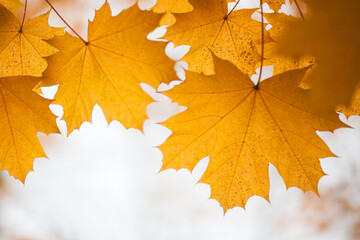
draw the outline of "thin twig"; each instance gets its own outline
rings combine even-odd
[[[21,26],[19,31],[21,34],[22,30],[25,20],[27,9],[27,0],[25,0],[24,9],[24,10]]]
[[[237,6],[239,4],[240,0],[237,0],[236,4],[234,6],[230,11],[225,18],[227,18],[234,10]]]
[[[303,14],[297,1],[298,0],[294,0],[295,3],[299,12],[302,19],[305,19]]]
[[[86,44],[88,44],[88,42],[79,35],[65,20],[54,7],[48,0],[45,0],[54,11],[64,23],[65,23],[68,28],[72,30],[72,32]]]
[[[258,80],[256,84],[256,86],[258,86],[261,80],[263,68],[264,56],[264,25],[263,8],[263,0],[260,0],[261,16],[261,28],[262,34],[261,34],[262,39],[261,48],[261,60],[259,76]]]
[[[298,0],[294,0],[294,1],[299,12],[302,19],[304,20],[305,18],[297,1]],[[300,62],[300,57],[298,57],[297,62],[297,68],[299,68]]]

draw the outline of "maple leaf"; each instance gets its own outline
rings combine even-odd
[[[0,123],[1,131],[0,136],[1,140],[0,155],[0,170],[7,170],[9,174],[24,182],[27,173],[33,170],[33,162],[34,158],[45,157],[43,150],[37,137],[37,132],[52,133],[57,133],[58,129],[55,122],[56,117],[51,112],[49,108],[51,101],[43,98],[31,90],[38,84],[39,78],[19,76],[21,77],[12,77],[0,78]]]
[[[47,66],[47,61],[42,57],[46,57],[56,53],[56,49],[48,44],[44,40],[50,39],[57,35],[63,34],[63,29],[50,27],[48,24],[48,19],[49,13],[40,16],[29,20],[22,26],[19,20],[9,11],[0,5],[0,76],[17,76],[21,75],[40,76]]]
[[[154,7],[152,9],[154,12],[159,13],[165,13],[160,22],[160,26],[171,26],[177,21],[172,13],[184,13],[192,11],[193,9],[192,5],[187,1],[189,0],[158,0]],[[236,2],[236,0],[226,0],[229,2]]]
[[[312,110],[311,105],[308,100],[309,90],[304,90],[298,86],[307,69],[294,70],[278,75],[266,80],[255,86],[248,76],[244,74],[229,62],[214,58],[216,75],[207,76],[187,71],[187,80],[182,84],[169,91],[168,96],[175,101],[184,106],[189,107],[186,111],[175,116],[166,121],[164,125],[174,132],[160,148],[164,155],[162,170],[172,168],[178,169],[183,168],[193,169],[201,158],[209,156],[210,160],[208,167],[200,181],[209,184],[212,190],[211,197],[217,199],[225,210],[237,206],[244,207],[247,200],[254,194],[268,199],[269,185],[268,167],[270,162],[276,167],[283,178],[287,187],[295,186],[305,191],[311,190],[317,193],[317,185],[319,180],[324,174],[320,165],[319,158],[333,156],[327,146],[316,134],[316,130],[331,131],[344,125],[339,120],[337,115],[334,111],[318,114]]]
[[[101,106],[108,121],[118,120],[127,127],[141,128],[146,117],[145,110],[147,105],[152,102],[151,98],[142,90],[139,83],[143,82],[155,86],[162,82],[169,82],[177,78],[174,69],[174,62],[167,57],[164,50],[167,43],[151,41],[146,38],[147,34],[158,26],[161,15],[146,11],[140,11],[136,5],[124,11],[112,18],[109,4],[105,3],[96,13],[94,21],[89,23],[88,42],[83,41],[68,34],[49,41],[52,45],[59,49],[60,53],[48,58],[49,66],[43,75],[47,77],[43,85],[61,84],[55,96],[56,102],[64,107],[64,119],[67,123],[69,133],[78,128],[85,121],[90,121],[92,108],[97,103]]]
[[[305,1],[310,14],[303,21],[290,24],[287,32],[284,37],[279,43],[283,51],[290,55],[311,55],[316,57],[318,65],[312,72],[308,79],[313,91],[312,95],[314,104],[318,110],[329,108],[334,109],[335,106],[341,104],[348,104],[352,95],[360,81],[359,71],[357,70],[360,63],[360,59],[358,54],[353,54],[360,52],[360,33],[357,28],[360,24],[360,20],[357,16],[360,9],[360,2],[356,1],[346,4],[340,1],[334,1],[319,0],[315,1]]]
[[[294,21],[304,21],[301,19],[297,19],[294,17],[286,15],[282,13],[273,13],[269,14],[264,14],[264,16],[268,22],[272,25],[272,29],[268,30],[271,38],[276,42],[271,42],[264,45],[264,58],[263,65],[274,65],[274,75],[285,72],[290,70],[304,68],[314,64],[315,62],[314,57],[308,56],[296,57],[292,57],[284,55],[278,52],[278,44],[277,42],[283,35],[287,30],[289,22]],[[262,45],[257,45],[258,52],[261,53]],[[261,62],[257,63],[257,67],[261,67]]]
[[[189,2],[195,7],[192,12],[181,14],[175,14],[176,22],[173,26],[169,27],[167,32],[164,38],[172,42],[177,45],[191,45],[190,50],[182,60],[188,62],[190,71],[201,72],[212,75],[214,71],[211,52],[215,53],[215,55],[225,60],[228,60],[236,65],[241,70],[245,73],[252,75],[255,71],[255,64],[261,60],[261,56],[257,53],[256,44],[262,44],[262,24],[250,18],[255,9],[246,9],[233,11],[228,15],[228,3],[224,0],[194,0]],[[264,43],[268,42],[271,40],[265,31],[264,39]]]
[[[192,5],[187,1],[189,0],[158,0],[156,4],[152,9],[154,12],[159,13],[165,13],[163,17],[161,18],[160,23],[161,26],[171,26],[177,21],[172,13],[184,13],[192,11],[193,9]]]
[[[189,0],[157,0],[157,1],[156,5],[152,8],[154,12],[159,13],[164,13],[168,11],[174,13],[184,13],[192,11],[193,9],[192,5],[187,1]]]
[[[342,112],[346,117],[348,117],[352,115],[360,115],[360,87],[358,86],[352,97],[349,105],[341,105],[336,108],[336,111]]]
[[[282,5],[286,3],[285,2],[284,0],[265,0],[262,2],[266,3],[264,2],[268,3],[268,4],[272,10],[276,11],[275,12],[279,10],[280,10]]]
[[[162,26],[169,26],[167,27],[174,25],[176,21],[175,16],[170,12],[166,12],[161,19],[159,25]]]
[[[263,0],[264,3],[268,3],[268,4],[272,10],[275,10],[273,11],[278,12],[278,10],[280,10],[282,5],[286,3],[285,2],[284,0]],[[293,3],[298,6],[298,1],[296,0],[292,0],[288,2]],[[299,14],[302,15],[302,13]]]
[[[184,13],[192,11],[193,9],[192,5],[187,1],[189,0],[157,0],[157,1],[156,5],[152,8],[154,12],[159,13],[171,12],[172,13]],[[236,0],[227,0],[227,2],[236,2]]]
[[[2,5],[6,8],[16,16],[17,15],[17,11],[20,10],[18,9],[24,5],[18,0],[0,0],[0,5]]]

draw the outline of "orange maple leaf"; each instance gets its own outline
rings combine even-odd
[[[44,41],[53,38],[54,36],[63,34],[63,29],[50,27],[48,24],[49,11],[48,13],[26,21],[24,25],[7,9],[0,5],[0,39],[1,43],[0,52],[0,75],[4,77],[9,76],[18,76],[22,75],[41,76],[43,71],[47,68],[47,61],[42,57],[46,57],[56,53],[57,49],[51,46]]]
[[[317,0],[315,1],[305,0],[310,13],[305,17],[304,21],[298,21],[290,25],[287,32],[279,43],[282,50],[290,55],[304,56],[305,55],[311,55],[316,57],[317,65],[308,77],[308,81],[313,90],[313,104],[320,110],[328,108],[333,109],[336,105],[349,103],[354,92],[357,86],[360,82],[360,75],[358,69],[360,63],[360,59],[357,53],[360,51],[360,33],[358,29],[360,21],[357,15],[360,10],[360,1],[354,1],[349,4],[345,4],[340,1],[335,1]]]
[[[329,131],[344,126],[339,120],[337,115],[334,111],[318,114],[312,110],[308,97],[310,90],[304,90],[298,86],[307,69],[289,71],[275,76],[256,85],[245,75],[230,63],[214,57],[216,75],[207,76],[187,71],[187,81],[166,93],[170,98],[182,105],[188,107],[186,111],[175,116],[166,121],[164,125],[174,132],[160,148],[164,155],[162,170],[172,168],[178,169],[185,168],[191,170],[195,167],[199,160],[209,155],[210,163],[200,182],[209,183],[212,191],[211,197],[217,199],[225,210],[237,206],[244,207],[247,200],[254,194],[268,199],[269,185],[268,167],[270,162],[276,167],[283,178],[287,187],[295,186],[305,191],[311,190],[317,192],[317,185],[319,180],[324,174],[320,165],[319,158],[333,156],[327,146],[316,134],[316,130]]]
[[[261,60],[261,58],[256,49],[256,45],[271,41],[266,31],[264,35],[264,39],[262,39],[262,24],[252,19],[251,16],[255,10],[253,9],[246,9],[228,12],[228,2],[224,0],[194,0],[189,2],[194,6],[194,10],[188,13],[180,14],[175,14],[176,22],[173,26],[169,27],[167,32],[164,38],[172,42],[177,45],[191,45],[189,53],[182,59],[189,63],[189,71],[202,72],[206,74],[213,74],[214,70],[211,52],[224,60],[228,60],[234,64],[245,73],[252,75],[255,71],[255,64]]]
[[[164,13],[168,11],[174,13],[183,13],[192,11],[193,9],[192,5],[187,1],[189,0],[158,0],[155,6],[152,8],[154,12],[159,13]]]
[[[346,117],[348,117],[352,115],[360,115],[360,86],[358,86],[354,93],[354,94],[352,97],[349,105],[339,105],[336,109],[336,111],[342,112]]]
[[[272,25],[272,29],[268,30],[271,38],[275,40],[275,42],[266,43],[263,47],[264,49],[264,58],[263,65],[273,65],[274,69],[273,73],[274,75],[285,72],[290,70],[304,68],[314,64],[315,62],[315,58],[311,56],[292,57],[279,53],[278,50],[279,47],[277,42],[283,35],[287,30],[289,22],[296,21],[304,21],[301,19],[297,19],[294,17],[281,13],[273,13],[269,14],[264,14],[264,16],[268,22]],[[256,46],[260,55],[262,46],[262,44]],[[257,63],[257,67],[261,67],[261,62]]]
[[[57,133],[58,129],[55,121],[56,117],[51,112],[49,108],[51,101],[43,98],[31,90],[38,84],[39,79],[34,77],[28,77],[22,76],[20,77],[14,77],[0,78],[0,121],[1,131],[0,136],[1,140],[0,155],[0,170],[7,170],[9,174],[24,182],[27,174],[33,170],[33,164],[34,158],[45,157],[43,150],[37,137],[37,132],[52,133]]]
[[[42,85],[60,84],[58,91],[55,96],[56,102],[64,107],[64,119],[67,123],[69,133],[78,128],[85,121],[90,121],[92,108],[97,103],[101,106],[108,121],[118,120],[127,127],[141,128],[146,116],[146,106],[153,101],[140,87],[140,81],[157,87],[161,82],[169,82],[177,78],[174,68],[174,62],[165,55],[165,47],[167,43],[151,41],[146,38],[149,32],[158,27],[161,15],[146,11],[141,11],[136,5],[124,11],[112,18],[109,4],[105,3],[96,13],[94,21],[89,23],[88,42],[83,41],[68,34],[64,36],[55,38],[49,42],[61,51],[48,59],[49,66],[44,75],[46,79]]]
[[[18,9],[24,5],[18,0],[0,0],[0,5],[2,5],[6,8],[16,16],[17,15],[17,11],[20,10]]]

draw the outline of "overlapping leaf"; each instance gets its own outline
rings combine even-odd
[[[352,115],[360,115],[360,87],[358,86],[351,100],[349,105],[341,105],[336,108],[337,111],[341,112],[347,117],[348,117]]]
[[[38,79],[33,77],[22,77],[14,77],[0,78],[0,126],[1,130],[0,135],[1,140],[0,153],[0,170],[7,170],[9,174],[24,182],[27,174],[33,170],[33,158],[46,157],[37,138],[37,132],[52,133],[58,132],[54,116],[49,109],[50,100],[46,100],[31,90],[38,84]]]
[[[148,11],[140,11],[136,5],[112,18],[109,4],[105,3],[101,9],[97,11],[94,21],[89,23],[88,44],[79,39],[67,34],[65,36],[56,38],[50,41],[52,45],[59,49],[60,53],[48,58],[50,65],[44,74],[47,78],[44,85],[61,84],[55,97],[57,103],[64,107],[64,118],[67,123],[69,133],[80,126],[85,121],[89,121],[94,104],[98,103],[102,108],[108,121],[118,120],[127,127],[141,128],[146,116],[146,105],[153,101],[141,88],[139,83],[143,82],[157,87],[160,82],[169,82],[175,79],[174,62],[167,57],[164,50],[166,43],[151,41],[146,38],[147,34],[157,27],[161,16]]]
[[[268,3],[268,4],[272,10],[275,10],[273,11],[278,12],[281,8],[284,3],[285,5],[285,0],[263,0],[263,3]],[[295,0],[291,0],[288,2],[292,3],[296,2],[295,3],[297,6],[299,1]]]
[[[153,11],[157,13],[164,13],[168,11],[168,12],[177,13],[184,13],[189,12],[193,10],[193,8],[189,2],[187,1],[189,0],[158,0],[156,4],[153,8]]]
[[[159,13],[171,12],[172,13],[184,13],[192,11],[193,9],[192,5],[187,1],[189,0],[157,0],[156,5],[152,8],[154,12]],[[227,2],[234,2],[237,0],[227,0]]]
[[[184,13],[192,11],[193,9],[192,5],[187,1],[189,0],[158,0],[156,4],[152,9],[154,12],[159,13],[165,13],[160,22],[161,27],[162,26],[171,26],[177,21],[172,13]]]
[[[349,103],[352,95],[360,81],[360,74],[358,70],[360,63],[360,57],[356,53],[360,52],[360,31],[357,30],[360,23],[360,19],[356,17],[360,10],[360,1],[355,1],[348,3],[337,1],[316,0],[318,1],[305,1],[311,13],[302,21],[290,25],[288,33],[280,43],[281,48],[290,55],[311,55],[316,56],[318,64],[317,68],[313,70],[309,80],[313,90],[313,103],[320,110],[328,108],[333,109],[336,105]]]
[[[18,0],[0,0],[0,5],[2,5],[6,8],[16,16],[17,14],[17,12],[22,5],[23,7],[23,4]]]
[[[255,10],[248,9],[233,11],[228,16],[228,3],[224,0],[193,0],[189,2],[193,5],[194,10],[188,13],[182,14],[175,14],[176,22],[173,26],[169,27],[167,32],[164,38],[172,42],[177,45],[191,45],[189,53],[183,59],[189,63],[189,70],[197,72],[202,72],[206,74],[212,74],[214,71],[211,52],[215,53],[215,55],[225,60],[228,60],[233,63],[244,72],[251,75],[255,72],[255,65],[261,58],[256,49],[256,44],[262,44],[262,28],[261,23],[251,19],[251,16]],[[266,32],[264,38],[264,43],[269,42],[270,39]]]
[[[17,76],[21,75],[40,76],[47,66],[47,62],[43,57],[50,56],[58,51],[43,40],[52,39],[55,35],[64,33],[62,29],[50,27],[48,24],[48,19],[49,13],[40,16],[29,20],[22,26],[20,21],[12,13],[2,6],[0,4],[0,76]]]
[[[279,10],[284,3],[285,5],[285,1],[283,0],[263,0],[264,4],[265,2],[269,4],[270,8],[274,10],[275,12]]]
[[[314,64],[315,62],[314,57],[308,56],[299,56],[295,57],[287,56],[278,52],[278,42],[271,42],[264,45],[264,66],[269,65],[274,65],[274,75],[285,72],[290,70],[303,68]],[[268,32],[273,40],[278,41],[281,37],[287,30],[289,22],[298,21],[304,21],[291,16],[280,13],[273,13],[271,14],[264,14],[264,16],[268,22],[273,26]],[[259,54],[261,54],[262,45],[257,45]],[[261,63],[259,62],[256,66],[260,67]]]
[[[165,122],[165,126],[172,130],[173,134],[160,148],[164,154],[163,161],[163,169],[173,168],[177,169],[184,168],[193,169],[200,159],[209,155],[210,163],[200,182],[211,184],[211,197],[218,200],[225,210],[237,206],[244,207],[246,202],[251,196],[256,195],[268,198],[269,185],[268,168],[270,162],[276,167],[286,183],[287,187],[296,186],[305,191],[311,190],[317,192],[317,186],[319,179],[324,175],[318,159],[332,155],[325,143],[317,135],[315,130],[324,130],[331,131],[342,126],[336,113],[332,111],[320,114],[312,111],[311,104],[308,100],[309,90],[303,90],[298,86],[307,69],[295,70],[275,76],[262,82],[257,86],[234,66],[228,62],[215,58],[215,75],[208,76],[187,72],[187,79],[184,83],[169,91],[168,96],[176,102],[189,108],[185,111],[171,118]]]

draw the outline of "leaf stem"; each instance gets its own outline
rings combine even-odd
[[[45,0],[51,8],[51,9],[55,10],[54,11],[58,16],[66,25],[78,38],[80,38],[87,46],[88,42],[77,33],[65,20],[54,7],[49,1],[50,0]]]
[[[263,68],[264,56],[264,25],[263,8],[263,0],[260,0],[261,19],[261,51],[261,59],[260,70],[258,80],[256,84],[256,86],[258,86],[261,80]]]
[[[227,15],[226,18],[232,13],[237,6],[241,0],[237,0],[236,4],[234,6]]]
[[[27,0],[25,0],[24,9],[23,17],[22,20],[19,32],[20,32],[21,34],[22,30],[25,20],[27,9]]]
[[[298,0],[294,0],[295,3],[299,12],[302,19],[306,19],[305,18],[303,14],[297,1]]]
[[[299,12],[302,19],[304,20],[305,18],[297,1],[298,0],[294,0],[294,1]],[[300,57],[298,57],[297,62],[297,68],[299,68],[300,62]]]

